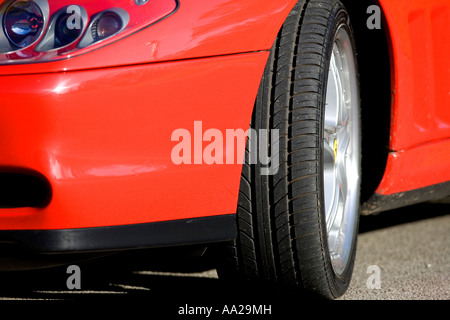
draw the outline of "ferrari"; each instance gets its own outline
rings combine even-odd
[[[34,255],[53,256],[175,246],[220,244],[219,276],[225,279],[253,280],[274,283],[331,300],[345,294],[353,273],[360,215],[367,215],[450,196],[450,3],[446,0],[107,0],[4,0],[0,2],[0,238],[1,248],[14,247]]]

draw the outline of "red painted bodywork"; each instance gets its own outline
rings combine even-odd
[[[403,192],[444,182],[450,181],[450,4],[448,0],[398,0],[380,0],[386,19],[390,35],[391,47],[393,103],[392,108],[390,142],[390,152],[385,174],[376,192],[385,195]]]
[[[285,18],[296,1],[250,0],[181,1],[178,10],[169,17],[145,29],[96,50],[74,58],[51,62],[0,66],[0,169],[23,168],[39,172],[49,180],[53,193],[50,203],[44,208],[0,209],[0,229],[65,229],[142,223],[234,213],[236,209],[241,165],[174,165],[171,158],[171,151],[176,142],[171,141],[172,131],[181,128],[193,130],[194,121],[202,120],[204,129],[247,129],[259,84],[271,46]],[[446,0],[416,1],[381,0],[391,35],[393,70],[393,96],[390,153],[385,175],[377,192],[387,194],[414,189],[440,182],[450,180],[449,28],[448,23],[449,7]]]
[[[53,190],[53,198],[45,209],[0,209],[1,228],[51,228],[75,228],[140,223],[234,213],[236,207],[240,172],[240,165],[173,165],[170,152],[177,143],[171,141],[172,132],[180,127],[193,131],[194,121],[201,120],[204,128],[215,128],[224,132],[229,128],[248,128],[253,104],[268,52],[255,53],[169,63],[54,74],[0,77],[0,87],[9,93],[2,101],[0,112],[1,125],[0,144],[3,166],[16,166],[36,170],[49,179]],[[16,101],[24,101],[19,109]]]
[[[0,209],[0,229],[63,229],[133,224],[234,213],[236,209],[241,167],[237,161],[235,165],[175,165],[171,158],[171,150],[177,143],[170,140],[173,130],[181,128],[193,131],[194,121],[203,121],[203,129],[248,129],[255,98],[270,48],[282,23],[293,5],[293,1],[208,1],[184,1],[173,15],[142,31],[95,51],[67,60],[43,63],[0,66],[0,151],[0,169],[23,168],[39,172],[49,180],[53,192],[51,202],[44,208]]]
[[[75,58],[49,63],[26,64],[20,65],[0,66],[0,74],[18,74],[41,73],[90,69],[188,59],[266,50],[270,49],[281,25],[296,1],[290,0],[273,1],[269,0],[201,0],[197,1],[187,0],[180,3],[177,11],[167,18],[131,36],[122,39],[100,49]]]

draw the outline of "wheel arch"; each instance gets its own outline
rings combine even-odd
[[[383,178],[388,158],[390,137],[392,94],[392,84],[395,76],[394,72],[389,28],[385,20],[382,7],[377,0],[340,0],[348,10],[353,29],[356,45],[360,82],[362,133],[362,180],[361,201],[365,202],[372,196]],[[375,4],[380,10],[382,23],[380,29],[368,29],[367,22],[372,13],[367,9]]]

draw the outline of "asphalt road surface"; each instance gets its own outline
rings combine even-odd
[[[235,286],[218,279],[216,271],[202,248],[190,248],[188,253],[177,249],[151,250],[121,253],[90,261],[80,261],[74,264],[80,267],[78,280],[81,289],[68,290],[68,286],[76,284],[67,269],[68,265],[38,270],[0,273],[0,300],[9,301],[95,301],[101,299],[111,301],[143,301],[147,304],[156,306],[165,301],[172,301],[172,313],[180,312],[181,307],[191,306],[214,305],[216,312],[223,312],[221,303],[229,303],[232,296],[234,303],[269,307],[284,294],[278,289],[256,288],[251,286],[237,290]],[[362,217],[354,273],[351,285],[348,291],[340,300],[450,300],[450,204],[423,204],[374,216]],[[260,312],[264,309],[253,309]],[[4,259],[0,263],[6,263]]]

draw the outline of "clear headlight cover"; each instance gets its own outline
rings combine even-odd
[[[173,13],[178,7],[178,0],[124,0],[73,0],[76,2],[70,2],[66,0],[9,0],[0,2],[0,64],[10,64],[40,62],[58,60],[73,57],[99,48],[119,40],[143,29],[155,23]]]

